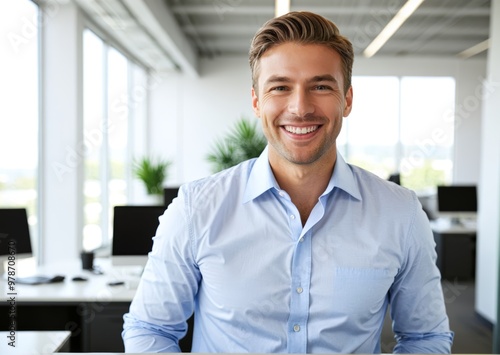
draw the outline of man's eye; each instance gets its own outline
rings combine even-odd
[[[273,88],[272,87],[272,91],[285,91],[286,89],[286,87],[284,86],[278,86]]]
[[[317,90],[330,90],[330,87],[325,85],[318,85],[314,88]]]

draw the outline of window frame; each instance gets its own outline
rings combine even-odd
[[[127,98],[132,97],[132,89],[134,85],[132,78],[132,72],[138,68],[143,70],[146,80],[146,89],[149,89],[149,85],[151,78],[151,69],[132,54],[106,31],[94,21],[85,14],[84,15],[82,38],[86,30],[90,31],[102,41],[103,45],[103,107],[102,109],[104,118],[109,119],[108,81],[109,75],[108,60],[108,56],[111,49],[115,50],[126,58],[127,62]],[[100,203],[102,204],[101,219],[99,225],[102,232],[102,240],[101,245],[97,248],[99,255],[103,256],[110,255],[111,251],[112,237],[112,222],[110,214],[109,188],[110,176],[110,168],[111,164],[110,159],[108,135],[104,133],[102,145],[100,149],[100,163],[105,162],[105,166],[100,169],[105,172],[100,174],[100,180],[101,192]],[[125,171],[125,179],[127,186],[126,197],[127,201],[133,200],[133,192],[134,178],[132,172],[132,167],[134,151],[137,147],[135,142],[129,142],[126,152]],[[134,133],[129,131],[137,124],[132,120],[136,110],[130,108],[127,117],[127,139],[133,138]],[[85,211],[82,208],[82,249],[84,249],[85,241],[85,236],[83,230],[86,225]],[[146,99],[146,109],[144,126],[148,127],[150,119],[148,106],[149,96]],[[84,189],[82,188],[81,195],[82,200],[85,204]],[[84,127],[84,118],[82,115],[82,136]],[[146,144],[148,138],[144,136],[141,140]],[[147,128],[140,132],[148,135]],[[85,170],[82,185],[83,188],[85,182]],[[148,147],[144,146],[142,150],[146,151]],[[82,56],[82,73],[83,71],[83,58]]]

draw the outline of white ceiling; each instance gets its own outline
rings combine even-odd
[[[228,55],[246,55],[253,35],[263,23],[274,16],[274,0],[75,0],[96,23],[114,36],[129,51],[150,67],[160,71],[178,69],[197,75],[197,58],[204,57],[215,58]],[[436,56],[455,57],[464,50],[488,39],[489,31],[490,0],[426,0],[378,52],[375,56]],[[361,56],[363,51],[407,0],[291,0],[291,10],[302,10],[316,12],[335,22],[342,33],[352,41],[357,56]]]

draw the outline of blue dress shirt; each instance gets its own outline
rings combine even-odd
[[[389,306],[397,342],[394,353],[450,353],[453,335],[450,331],[437,267],[433,236],[426,216],[413,192],[346,163],[339,154],[331,179],[303,227],[297,209],[286,192],[279,187],[270,168],[266,149],[261,156],[215,175],[182,186],[178,196],[161,217],[151,253],[129,313],[125,315],[123,338],[127,352],[179,352],[178,341],[186,333],[186,319],[195,311],[192,352],[262,353],[381,353],[380,337],[386,311]]]

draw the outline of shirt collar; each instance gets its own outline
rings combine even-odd
[[[254,164],[249,175],[248,182],[244,194],[243,203],[245,203],[256,198],[268,190],[274,188],[279,190],[279,186],[272,172],[268,159],[268,147],[266,147]],[[337,158],[333,174],[325,191],[322,196],[328,194],[336,187],[346,192],[356,199],[361,200],[361,194],[355,178],[350,166],[346,163],[340,153],[337,150]]]
[[[347,164],[337,149],[337,157],[333,174],[327,187],[325,194],[330,192],[335,187],[339,188],[358,200],[362,200],[361,193],[356,179],[352,170],[351,166]]]
[[[247,185],[244,194],[243,203],[245,203],[256,198],[268,190],[272,188],[280,189],[271,169],[268,159],[268,147],[266,147],[256,161],[252,168],[249,176]]]

